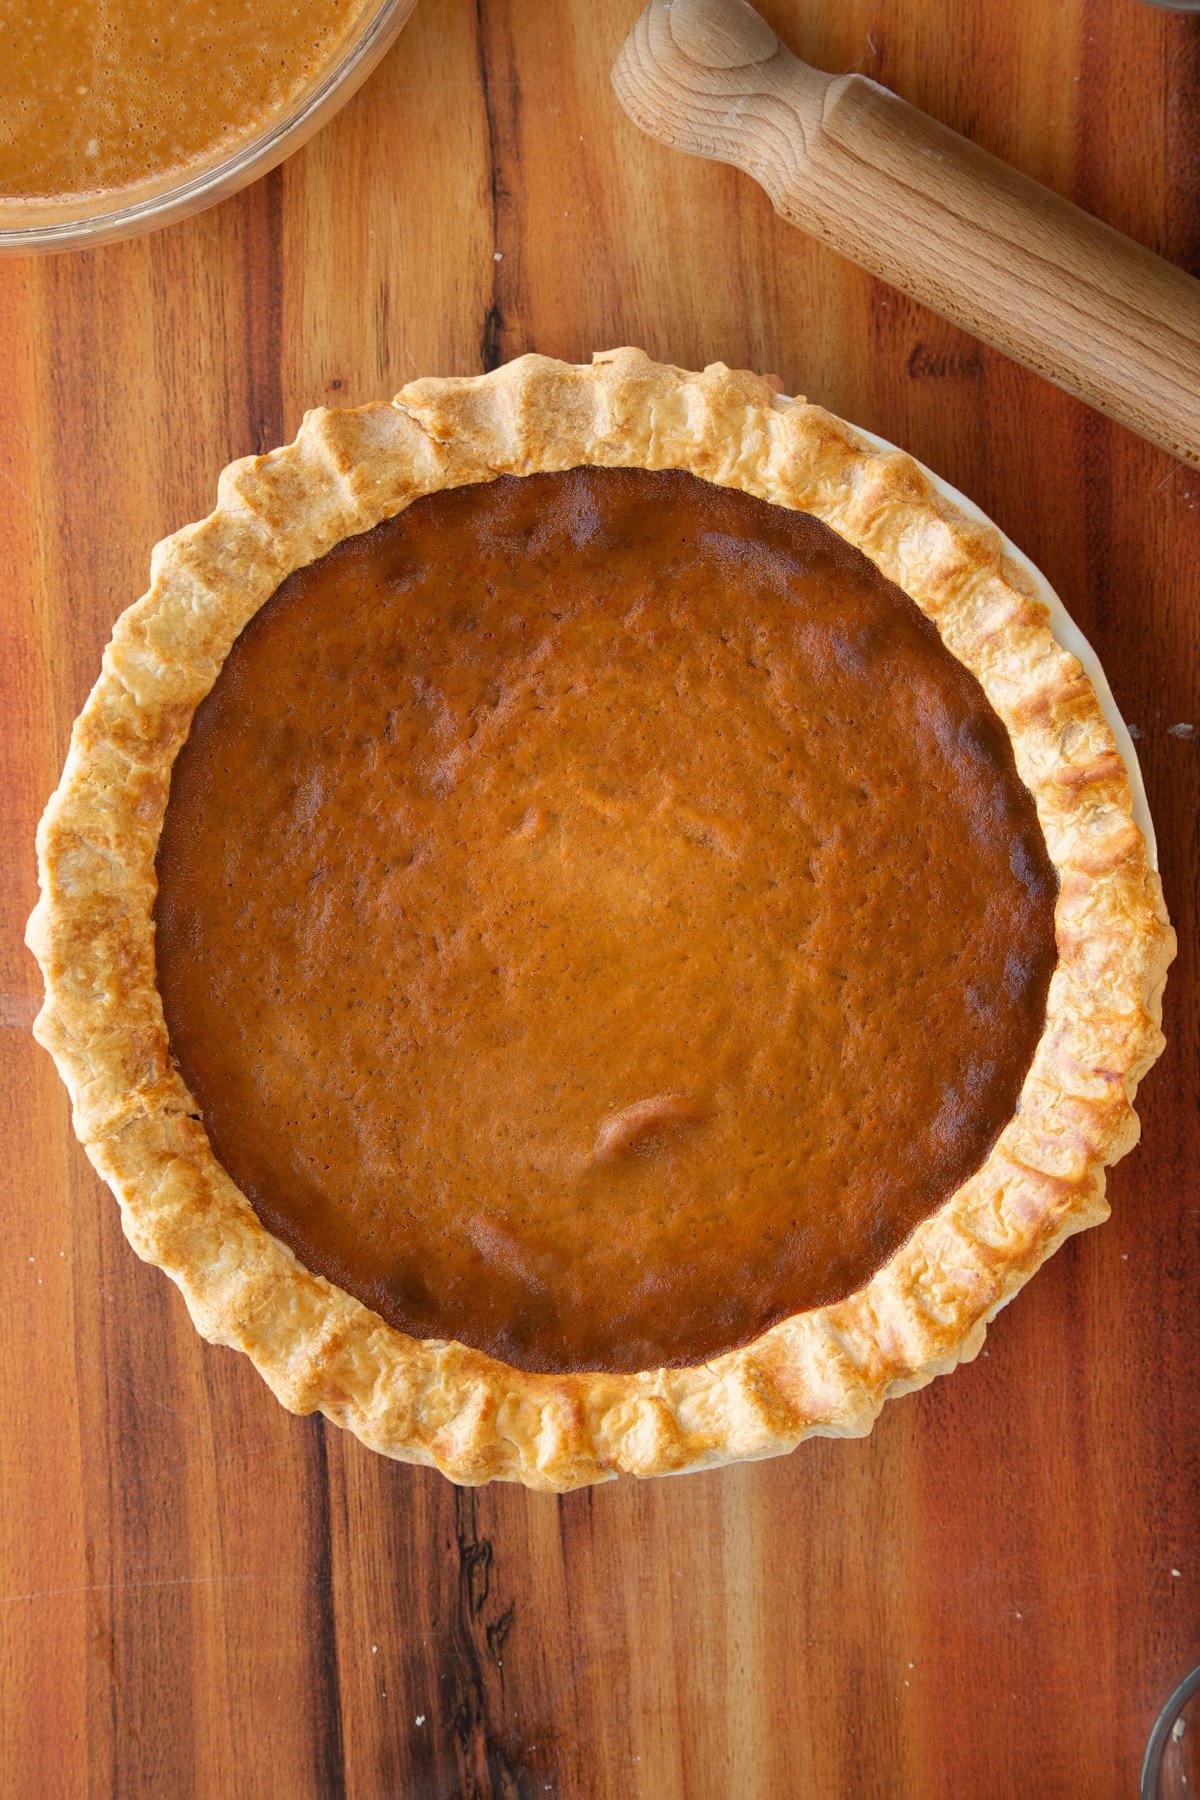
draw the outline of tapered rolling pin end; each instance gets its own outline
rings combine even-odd
[[[639,128],[675,149],[737,165],[760,182],[783,217],[903,292],[1185,460],[1200,464],[1200,282],[860,75],[825,75],[797,59],[745,0],[651,0],[624,44],[612,74],[617,98]]]
[[[732,162],[756,174],[753,153],[764,124],[759,107],[762,97],[786,82],[791,103],[806,95],[817,112],[829,78],[800,63],[746,0],[651,0],[624,41],[611,73],[615,94],[631,120],[649,135],[686,153]]]

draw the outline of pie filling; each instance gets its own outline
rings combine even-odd
[[[366,9],[366,0],[180,0],[0,0],[0,194],[27,199],[118,191],[155,177],[190,173],[276,121],[330,64]]]
[[[173,1051],[220,1160],[269,1228],[303,1260],[415,1338],[456,1339],[526,1369],[560,1371],[690,1365],[748,1342],[777,1321],[855,1292],[980,1165],[1014,1110],[1039,1037],[1055,958],[1056,875],[1003,725],[914,603],[817,520],[681,474],[580,469],[461,488],[427,498],[288,578],[237,641],[177,760],[158,858],[157,971]]]

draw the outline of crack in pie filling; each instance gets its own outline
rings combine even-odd
[[[1134,1141],[1133,1088],[1159,1048],[1160,991],[1173,944],[1119,758],[1091,687],[987,532],[956,517],[906,458],[868,451],[840,421],[718,366],[696,377],[621,350],[584,369],[528,357],[486,378],[412,383],[393,405],[311,416],[295,445],[226,471],[216,514],[159,547],[151,593],[121,619],[40,838],[45,896],[29,930],[49,983],[40,1029],[72,1088],[80,1137],[118,1195],[133,1244],[177,1279],[202,1332],[247,1350],[286,1405],[324,1411],[378,1448],[472,1482],[500,1475],[551,1489],[786,1450],[810,1432],[865,1431],[884,1400],[976,1352],[987,1320],[1067,1234],[1104,1216],[1103,1168]]]
[[[979,1167],[1014,1108],[1041,1032],[1054,951],[1055,874],[1002,723],[915,605],[824,524],[684,473],[580,469],[461,487],[428,497],[291,576],[241,633],[176,762],[158,857],[157,968],[172,1048],[218,1156],[268,1226],[314,1267],[414,1337],[454,1338],[527,1369],[636,1369],[716,1357],[786,1317],[852,1293]]]

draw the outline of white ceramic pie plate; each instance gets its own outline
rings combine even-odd
[[[1049,610],[1052,631],[1059,644],[1077,658],[1094,687],[1128,772],[1135,820],[1146,839],[1151,866],[1158,869],[1157,845],[1134,741],[1120,713],[1097,654],[1041,571],[973,502],[923,464],[917,463],[944,499],[973,522],[987,525],[998,532],[1007,556],[1028,575],[1037,594]],[[855,425],[856,433],[879,450],[894,451],[899,447]]]

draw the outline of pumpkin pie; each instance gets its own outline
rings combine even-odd
[[[808,1435],[865,1433],[884,1401],[977,1353],[988,1321],[1067,1235],[1105,1217],[1104,1168],[1135,1141],[1134,1088],[1160,1048],[1161,990],[1174,943],[1118,753],[1093,689],[991,532],[958,516],[908,458],[876,452],[830,414],[719,365],[692,375],[622,349],[581,368],[528,356],[486,377],[412,382],[391,404],[309,414],[295,443],[225,470],[215,512],[157,547],[149,593],[120,618],[39,837],[43,894],[29,929],[48,987],[37,1030],[70,1087],[78,1136],[117,1196],[133,1248],[172,1275],[205,1337],[244,1349],[288,1408],[323,1412],[377,1449],[472,1483],[499,1476],[550,1489],[783,1452]]]

